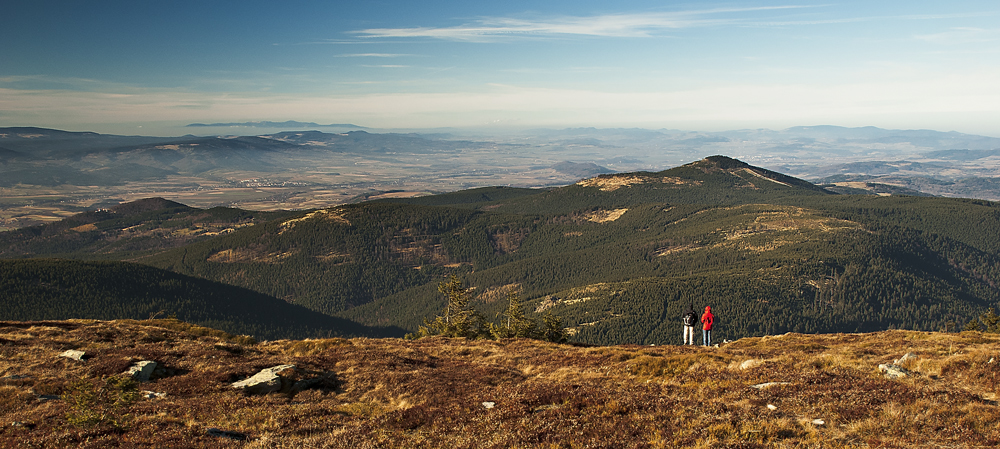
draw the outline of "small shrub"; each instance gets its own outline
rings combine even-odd
[[[81,379],[68,385],[62,397],[71,408],[66,415],[67,421],[77,427],[88,427],[102,425],[110,425],[117,428],[122,428],[126,426],[131,417],[126,413],[128,407],[139,399],[138,384],[129,376],[114,376],[101,380]]]

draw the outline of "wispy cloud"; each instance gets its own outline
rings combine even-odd
[[[448,27],[375,28],[352,32],[360,37],[371,38],[429,38],[462,41],[489,41],[517,37],[522,38],[564,36],[627,37],[651,37],[667,31],[688,28],[714,26],[739,23],[747,19],[727,17],[726,14],[809,8],[814,6],[789,5],[751,8],[723,8],[693,11],[602,15],[596,16],[568,16],[546,19],[523,19],[504,17],[483,18],[470,24]]]
[[[486,17],[463,25],[442,27],[373,28],[349,32],[363,38],[422,38],[474,42],[493,42],[502,40],[570,36],[639,38],[659,36],[675,30],[720,26],[769,27],[803,26],[888,21],[944,20],[999,15],[999,11],[985,11],[969,13],[879,16],[866,16],[797,18],[781,17],[751,17],[751,13],[763,13],[787,10],[822,8],[829,5],[784,5],[777,6],[738,8],[724,8],[671,12],[660,12],[587,16],[567,16],[538,19],[526,19],[507,17]]]
[[[917,36],[916,39],[938,44],[953,45],[961,45],[975,43],[983,43],[996,42],[1000,41],[1000,29],[993,29],[971,28],[966,27],[964,28],[955,28],[944,32]]]

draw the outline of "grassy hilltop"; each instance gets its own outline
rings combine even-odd
[[[890,331],[866,334],[787,335],[741,339],[717,348],[631,345],[598,347],[559,345],[531,340],[470,341],[462,339],[431,338],[414,341],[391,339],[285,340],[243,345],[223,333],[171,320],[101,322],[101,321],[0,322],[0,447],[144,447],[489,448],[526,447],[562,448],[787,447],[983,447],[1000,445],[998,394],[1000,390],[1000,335],[975,332],[949,333]],[[229,386],[265,368],[293,364],[302,372],[321,375],[323,381],[296,392],[249,395]],[[132,386],[114,378],[140,359],[159,363],[150,382]],[[901,363],[911,374],[894,380],[883,377],[877,368],[911,352],[915,357]],[[58,355],[69,348],[83,350],[87,358],[78,362]],[[133,397],[140,390],[163,394],[149,399]]]

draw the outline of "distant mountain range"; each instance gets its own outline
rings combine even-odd
[[[936,330],[963,325],[988,307],[1000,305],[1000,206],[989,201],[924,197],[838,194],[803,180],[724,156],[714,156],[665,171],[603,174],[558,188],[533,189],[490,187],[416,198],[396,198],[314,210],[259,213],[229,209],[195,209],[157,199],[109,211],[86,214],[43,226],[1,233],[2,258],[59,257],[79,260],[127,260],[181,275],[236,287],[377,329],[415,330],[422,320],[440,313],[444,305],[436,284],[454,273],[473,289],[476,306],[489,318],[504,310],[507,291],[519,291],[533,317],[549,311],[563,317],[575,340],[592,343],[662,344],[679,342],[678,323],[684,308],[711,305],[719,318],[718,339],[789,332],[851,332],[898,328]]]
[[[339,128],[366,129],[368,128],[351,124],[331,124],[323,125],[311,122],[287,121],[282,122],[264,121],[252,121],[250,122],[211,123],[210,124],[198,123],[187,124],[186,127],[239,127],[262,128],[289,128],[293,129],[306,128]]]

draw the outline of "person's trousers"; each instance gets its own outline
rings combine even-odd
[[[683,325],[683,337],[684,345],[694,345],[694,326]]]
[[[703,342],[705,346],[710,346],[711,344],[711,330],[703,330]]]

